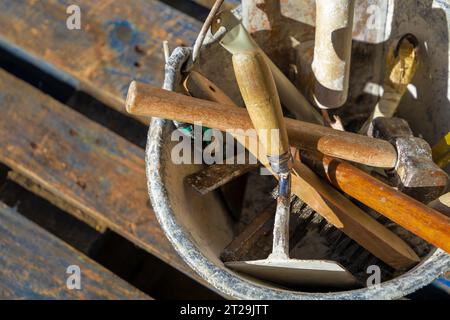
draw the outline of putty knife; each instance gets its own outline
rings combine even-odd
[[[271,72],[262,55],[256,51],[249,51],[233,55],[233,65],[239,87],[251,119],[256,130],[260,141],[259,147],[264,149],[270,162],[272,169],[279,177],[279,188],[273,233],[273,244],[272,253],[265,260],[229,262],[225,263],[227,267],[254,277],[287,286],[332,287],[357,287],[357,280],[346,270],[336,262],[320,260],[307,260],[289,259],[289,224],[291,185],[291,157],[287,133],[283,118],[280,101]]]

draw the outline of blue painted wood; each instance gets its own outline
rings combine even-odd
[[[150,298],[76,250],[2,203],[0,204],[0,299],[148,299]],[[67,279],[71,274],[67,274],[67,268],[72,265],[79,266],[81,273],[80,283],[81,290],[68,289],[67,284]]]
[[[197,280],[199,279],[176,254],[159,226],[149,204],[145,178],[143,150],[65,107],[20,81],[2,73],[0,84],[0,110],[4,116],[0,118],[0,131],[4,132],[0,141],[0,161],[8,165],[43,188],[55,197],[61,198],[166,262]],[[152,0],[135,0],[131,1],[51,0],[42,1],[26,0],[0,0],[0,46],[76,88],[85,91],[111,107],[124,112],[124,99],[130,82],[135,79],[156,85],[162,85],[164,73],[162,41],[167,39],[171,48],[193,43],[201,26],[199,22],[161,2]],[[81,7],[81,30],[70,30],[66,27],[67,7],[75,3]]]
[[[109,228],[196,280],[200,279],[180,258],[167,239],[158,222],[150,205],[147,191],[143,150],[121,137],[53,99],[20,80],[0,70],[0,147],[0,161],[44,189],[51,196],[63,200],[81,211],[100,224]]]
[[[163,82],[164,68],[162,41],[167,39],[171,48],[182,45],[192,45],[201,27],[201,23],[161,2],[152,0],[135,0],[131,1],[51,0],[42,1],[24,0],[0,0],[0,46],[50,73],[63,81],[67,82],[79,89],[87,92],[113,108],[124,111],[124,100],[130,81],[136,80],[160,86]],[[73,4],[79,5],[81,10],[81,30],[69,30],[66,25],[66,21],[69,16],[66,12],[67,7]]]

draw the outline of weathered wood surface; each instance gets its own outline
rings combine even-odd
[[[16,171],[9,171],[7,175],[8,179],[12,181],[38,196],[47,200],[55,206],[82,221],[97,231],[101,233],[106,232],[107,226],[94,217],[92,217],[87,213],[80,209],[79,207],[75,206],[68,202],[63,198],[56,197],[50,192],[48,190],[37,184],[31,179],[30,179]]]
[[[203,195],[204,195],[247,173],[259,167],[259,164],[213,164],[200,171],[186,177],[185,182],[191,186],[198,192]]]
[[[263,210],[253,221],[249,223],[243,231],[224,249],[221,255],[221,259],[225,262],[243,260],[245,255],[251,250],[262,236],[272,232],[276,207],[275,203],[271,203],[268,207]]]
[[[148,299],[150,298],[109,271],[35,224],[0,202],[0,299]],[[81,290],[71,290],[67,288],[66,282],[70,274],[66,273],[67,268],[72,265],[80,266],[81,276]]]
[[[115,0],[101,1],[79,0],[48,0],[44,1],[26,0],[0,0],[0,45],[36,65],[62,80],[70,83],[77,88],[87,92],[108,105],[122,111],[129,83],[134,79],[160,86],[162,85],[164,70],[162,40],[168,40],[171,48],[181,45],[192,45],[201,26],[201,23],[161,2],[152,0],[139,0],[127,1]],[[66,26],[66,21],[69,16],[66,12],[68,6],[73,4],[79,5],[81,9],[81,30],[69,30]]]
[[[61,199],[82,211],[96,221],[99,225],[106,226],[153,254],[162,260],[194,278],[199,279],[185,264],[175,252],[161,229],[151,208],[147,192],[143,150],[101,126],[45,95],[38,90],[4,72],[0,71],[0,152],[0,161],[30,180],[46,191],[45,195]]]

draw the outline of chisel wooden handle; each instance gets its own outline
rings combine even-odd
[[[129,89],[126,106],[128,112],[135,115],[157,117],[189,123],[200,122],[205,126],[225,131],[231,129],[241,129],[245,130],[254,128],[248,113],[244,108],[231,108],[227,105],[195,98],[164,90],[144,83],[132,82]],[[394,147],[387,141],[348,132],[344,132],[297,120],[285,118],[286,127],[290,143],[298,148],[313,151],[317,150],[325,154],[374,167],[393,168],[397,160],[397,153]]]
[[[218,102],[222,104],[237,107],[231,98],[230,98],[214,83],[204,76],[196,71],[190,71],[183,84],[185,89],[191,96],[202,99],[212,101]]]
[[[400,192],[378,180],[361,170],[346,162],[330,157],[317,154],[308,153],[303,159],[317,171],[339,189],[403,227],[423,239],[449,253],[450,253],[450,218],[414,199]]]
[[[261,54],[255,51],[250,51],[242,53],[234,54],[232,59],[234,70],[239,88],[252,122],[257,130],[259,138],[265,149],[268,156],[279,156],[289,152],[289,146],[288,137],[282,113],[281,105],[273,77],[268,65]]]

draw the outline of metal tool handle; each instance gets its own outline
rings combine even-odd
[[[273,246],[271,255],[267,258],[274,260],[281,259],[289,259],[289,230],[290,208],[291,179],[291,173],[283,173],[279,175],[279,185],[276,210],[274,223],[273,236]]]
[[[281,105],[272,74],[269,67],[261,54],[256,51],[250,51],[233,55],[233,65],[238,84],[244,101],[255,129],[257,130],[260,142],[265,149],[272,168],[279,176],[279,193],[273,233],[273,250],[268,259],[289,259],[289,231],[290,197],[291,182],[290,175],[291,163],[291,158],[287,133],[282,113]]]

